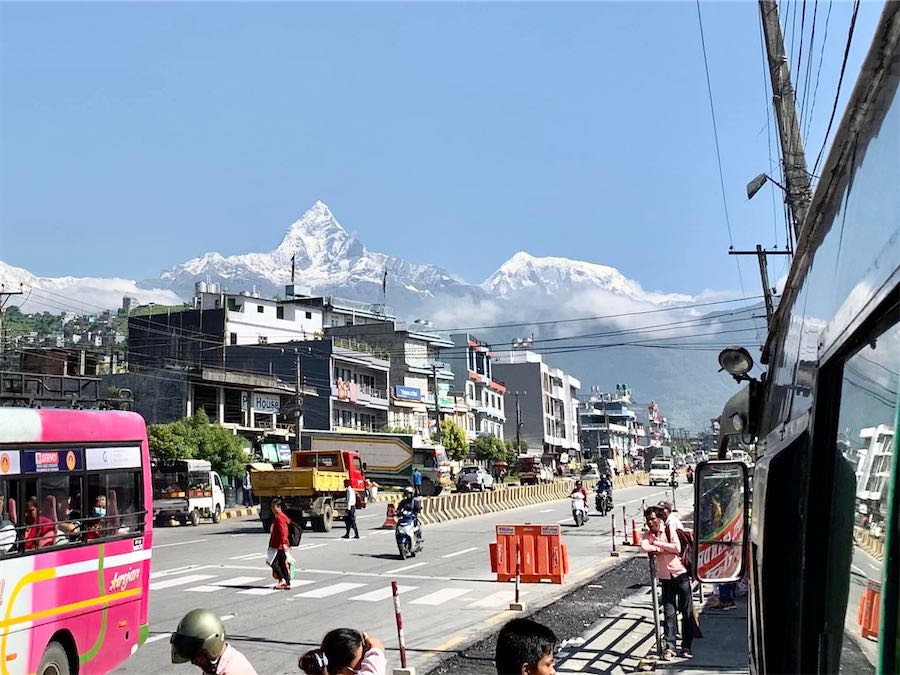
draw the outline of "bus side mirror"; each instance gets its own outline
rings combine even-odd
[[[701,461],[695,469],[695,534],[694,567],[698,580],[705,583],[728,583],[740,580],[746,572],[747,548],[749,541],[749,487],[747,466],[741,461]]]
[[[363,472],[367,470],[367,463],[362,463]]]

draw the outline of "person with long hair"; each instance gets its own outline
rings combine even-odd
[[[319,648],[307,652],[301,656],[298,663],[300,670],[309,675],[386,675],[387,663],[383,643],[378,639],[353,629],[339,628],[328,632],[324,637]]]

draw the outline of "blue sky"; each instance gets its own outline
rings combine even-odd
[[[617,267],[649,289],[695,293],[707,288],[740,290],[722,206],[695,2],[555,3],[395,3],[2,4],[0,166],[0,259],[40,275],[154,277],[164,268],[210,250],[228,254],[273,249],[291,222],[319,198],[371,249],[441,266],[478,283],[518,250],[587,260]],[[757,2],[703,2],[702,9],[734,244],[740,248],[785,243],[779,193],[775,211],[769,186],[748,203],[745,183],[769,167],[767,112]],[[825,57],[808,139],[810,164],[819,150],[833,102],[852,4],[833,1]],[[881,2],[862,3],[836,126],[881,12]],[[812,96],[828,1],[820,4],[808,102]],[[743,282],[749,295],[760,291],[755,261],[743,260]],[[789,3],[782,10],[796,15],[792,61],[796,63],[802,4]],[[806,54],[814,5],[807,5]],[[777,277],[783,270],[779,259],[770,271]]]

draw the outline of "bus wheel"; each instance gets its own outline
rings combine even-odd
[[[55,641],[49,643],[43,654],[40,664],[35,675],[69,675],[71,672],[69,659],[65,650],[61,644]]]
[[[215,506],[215,510],[212,516],[212,522],[215,524],[219,523],[221,519],[221,508],[218,504]]]
[[[200,514],[199,510],[195,508],[190,515],[190,521],[192,526],[198,526],[200,522]]]

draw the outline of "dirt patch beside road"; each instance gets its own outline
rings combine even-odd
[[[525,616],[550,627],[561,642],[579,637],[605,613],[624,598],[634,593],[640,586],[650,584],[646,557],[638,556],[624,561],[620,564],[593,577],[558,600],[532,613],[510,613],[510,618]],[[462,674],[471,675],[496,675],[496,670],[493,661],[498,628],[488,636],[454,654],[448,654],[445,662],[430,671],[428,675]]]

